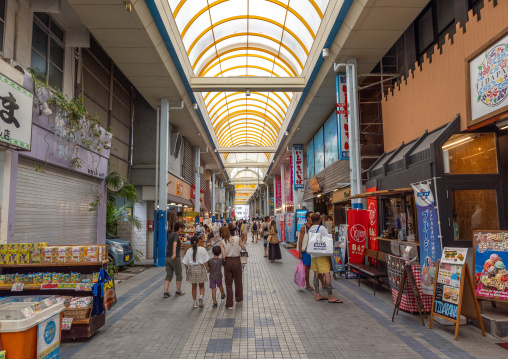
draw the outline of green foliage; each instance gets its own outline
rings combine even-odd
[[[133,250],[133,256],[134,260],[131,264],[131,266],[136,266],[134,265],[141,262],[141,257],[143,254],[144,253],[138,250]]]
[[[138,230],[141,229],[142,224],[139,218],[127,214],[126,208],[132,206],[134,203],[139,201],[139,197],[133,185],[131,184],[117,172],[113,172],[107,176],[106,175],[105,181],[107,189],[107,200],[106,223],[106,232],[108,236],[114,236],[116,233],[116,229],[118,222],[127,220],[133,224]],[[116,196],[129,202],[123,206],[119,208],[116,207]]]
[[[107,269],[109,277],[114,277],[118,271],[119,269],[119,268],[112,259],[110,256]]]

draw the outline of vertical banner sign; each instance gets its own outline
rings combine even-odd
[[[296,241],[295,232],[295,213],[291,212],[292,213],[286,213],[286,241],[289,242],[294,242]]]
[[[367,197],[367,209],[369,212],[368,237],[369,235],[368,248],[377,251],[379,250],[378,233],[377,210],[377,197]],[[369,257],[369,262],[372,264],[377,265],[377,260]],[[366,192],[376,192],[376,186],[371,188],[367,188]]]
[[[349,124],[347,107],[348,103],[347,98],[346,75],[341,74],[337,74],[336,79],[336,89],[337,111],[337,115],[339,134],[339,141],[340,145],[339,150],[339,160],[349,160]]]
[[[37,347],[37,359],[55,359],[59,358],[60,336],[60,314],[57,314],[49,318],[38,324]]]
[[[293,169],[294,189],[304,189],[304,166],[303,162],[304,158],[303,153],[303,145],[293,145]]]
[[[349,263],[364,263],[365,247],[367,243],[368,232],[369,214],[369,210],[360,210],[350,209],[348,212],[348,234],[349,256]]]
[[[277,222],[278,235],[280,242],[284,242],[285,240],[285,219],[284,217],[285,215],[281,213],[279,213],[278,215],[277,213],[276,224]]]
[[[285,177],[286,175],[285,182],[285,205],[289,205],[293,204],[293,189],[292,191],[293,183],[293,169],[292,156],[290,156],[289,163],[289,164],[285,169]]]
[[[436,261],[440,258],[441,250],[441,246],[439,238],[439,231],[437,213],[437,209],[435,205],[433,194],[428,184],[412,185],[415,193],[415,199],[417,211],[418,231],[420,246],[421,280],[423,294],[433,294],[434,283],[436,276]]]
[[[282,190],[281,178],[280,176],[276,176],[275,179],[275,185],[276,197],[275,195],[276,201],[275,206],[276,208],[280,208],[282,205],[282,194],[281,190]]]

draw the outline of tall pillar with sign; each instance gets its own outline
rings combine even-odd
[[[293,145],[293,190],[294,190],[293,194],[294,212],[299,208],[299,198],[298,191],[305,188],[304,181],[304,160],[303,149],[304,149],[303,145]]]
[[[286,196],[284,183],[285,177],[285,167],[283,163],[281,166],[281,177],[280,175],[281,185],[280,187],[281,191],[281,202],[282,200],[281,207],[281,213],[285,213],[286,212],[285,208],[286,202]]]

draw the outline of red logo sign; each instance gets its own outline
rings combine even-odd
[[[362,243],[366,241],[367,235],[367,231],[365,227],[363,225],[359,224],[354,224],[356,225],[353,225],[350,231],[351,239],[357,242]]]

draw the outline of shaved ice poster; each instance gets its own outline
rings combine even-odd
[[[475,288],[475,292],[478,298],[491,300],[508,301],[508,271],[506,267],[508,264],[508,232],[502,231],[473,231],[473,241],[475,256],[475,271],[474,276]]]

